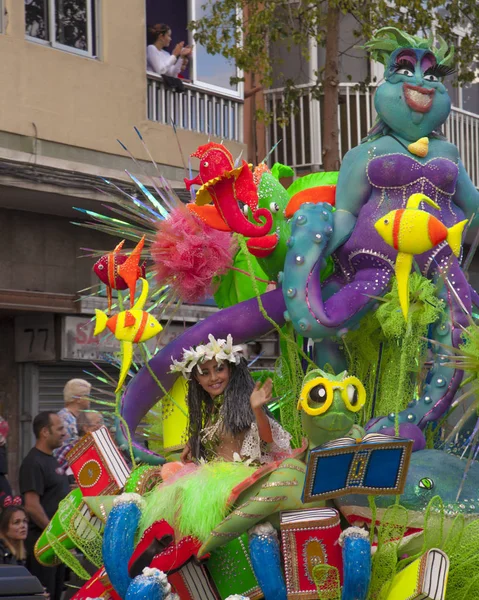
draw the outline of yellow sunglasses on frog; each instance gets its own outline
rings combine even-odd
[[[342,399],[347,409],[352,412],[358,412],[364,406],[366,399],[366,393],[363,385],[358,378],[352,376],[346,378],[342,381],[331,381],[325,378],[316,378],[308,382],[303,386],[297,406],[297,410],[304,410],[308,415],[315,416],[323,414],[331,407],[334,397],[334,390],[340,390]]]

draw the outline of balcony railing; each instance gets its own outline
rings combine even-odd
[[[443,132],[449,141],[458,147],[460,156],[467,172],[476,187],[479,188],[479,114],[472,113],[458,108],[453,107],[450,115],[444,127]]]
[[[287,125],[282,125],[278,120],[280,108],[284,101],[284,92],[282,88],[265,91],[266,110],[272,114],[271,124],[267,128],[267,148],[271,148],[280,142],[270,157],[271,162],[279,161],[294,168],[298,174],[322,170],[322,122],[324,106],[324,96],[313,97],[311,85],[298,86],[303,94],[297,101],[297,109],[291,117]],[[338,120],[339,132],[339,148],[341,158],[349,150],[360,143],[374,123],[376,116],[374,105],[374,87],[367,88],[363,91],[357,88],[357,83],[341,83]],[[476,187],[479,187],[479,115],[453,107],[443,131],[448,140],[457,145],[466,169]]]
[[[197,87],[191,83],[184,83],[185,91],[181,92],[174,91],[165,85],[161,77],[148,72],[147,77],[148,119],[169,125],[174,123],[178,128],[214,136],[222,139],[243,142],[243,101],[205,89]]]

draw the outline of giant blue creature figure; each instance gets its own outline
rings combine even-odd
[[[270,318],[280,325],[290,319],[299,333],[316,341],[333,338],[354,327],[373,304],[372,296],[380,296],[387,291],[394,270],[397,250],[382,239],[373,225],[391,211],[405,208],[408,198],[415,193],[425,194],[439,206],[439,210],[425,204],[421,209],[434,214],[448,229],[465,218],[474,220],[479,204],[479,194],[468,176],[458,155],[458,149],[438,133],[449,114],[452,105],[442,78],[451,72],[452,54],[442,41],[438,48],[432,41],[407,35],[393,28],[384,28],[366,45],[373,57],[385,63],[385,79],[374,94],[378,120],[364,142],[346,154],[341,167],[336,194],[336,210],[325,204],[305,204],[294,216],[281,287],[262,296],[262,303]],[[216,337],[224,337],[231,332],[236,344],[259,337],[271,329],[271,323],[263,317],[255,298],[219,312],[193,327],[166,347],[150,361],[150,366],[167,390],[171,386],[175,376],[167,372],[172,358],[178,359],[185,348],[199,344],[211,333]],[[431,335],[437,341],[457,347],[460,341],[461,327],[467,325],[467,314],[479,298],[470,287],[457,259],[445,241],[414,258],[426,278],[447,277],[449,285],[443,286],[441,294],[447,308],[443,317],[433,328]],[[438,419],[448,409],[462,379],[462,371],[443,367],[437,353],[421,397],[410,402],[409,407],[398,415],[386,415],[368,424],[371,430],[393,431],[394,419],[414,437],[430,422]],[[158,387],[145,367],[129,385],[123,398],[122,415],[130,430],[134,431],[142,418],[159,397]],[[320,282],[320,271],[329,255],[336,264],[335,272],[324,282]],[[153,462],[160,459],[142,454],[140,458]],[[319,343],[318,363],[325,362]]]

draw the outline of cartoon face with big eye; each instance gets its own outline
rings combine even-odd
[[[398,48],[391,55],[385,71],[385,81],[377,90],[375,97],[375,106],[382,120],[390,127],[392,131],[411,141],[415,141],[421,137],[427,136],[444,122],[450,110],[451,102],[442,80],[451,72],[450,68],[438,63],[436,58],[431,51],[422,49]]]

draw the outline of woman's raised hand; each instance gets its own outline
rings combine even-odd
[[[172,54],[177,57],[179,57],[182,52],[182,51],[184,48],[184,46],[185,42],[181,42],[177,44],[173,50]]]
[[[272,393],[273,383],[270,377],[262,385],[261,382],[257,382],[250,397],[251,406],[253,410],[258,409],[271,402],[272,398]]]
[[[186,46],[184,47],[183,47],[180,53],[181,56],[183,57],[187,57],[192,54],[192,49],[190,46]]]

